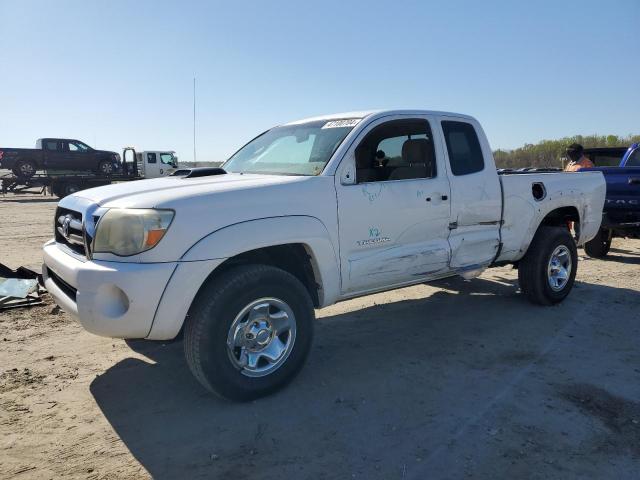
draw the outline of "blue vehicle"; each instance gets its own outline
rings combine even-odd
[[[602,226],[598,234],[590,241],[585,244],[585,251],[589,256],[599,258],[606,256],[609,251],[612,239],[616,237],[640,239],[640,143],[634,143],[627,150],[622,158],[618,167],[597,167],[583,170],[601,171],[605,178],[607,186],[606,200],[604,205]]]

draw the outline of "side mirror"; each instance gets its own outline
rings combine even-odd
[[[353,154],[351,154],[346,158],[345,158],[340,167],[340,181],[341,185],[352,185],[356,184],[356,179],[355,158]]]

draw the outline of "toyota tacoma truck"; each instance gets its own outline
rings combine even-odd
[[[223,168],[194,170],[178,176],[107,186],[77,192],[61,200],[54,217],[55,238],[44,245],[43,282],[58,304],[92,333],[111,337],[168,340],[183,334],[186,360],[194,376],[207,389],[232,400],[247,400],[266,395],[288,383],[300,369],[311,347],[315,310],[351,298],[457,275],[471,280],[490,266],[517,265],[520,289],[534,304],[549,305],[562,301],[572,289],[577,269],[576,246],[594,237],[600,226],[606,186],[601,173],[535,173],[497,174],[490,146],[479,123],[470,116],[441,112],[402,110],[342,114],[317,117],[277,126],[251,140],[224,163]],[[571,222],[579,223],[579,238],[574,238],[567,227]]]
[[[617,167],[596,167],[580,171],[598,171],[603,174],[607,185],[607,190],[601,227],[595,237],[584,244],[585,252],[590,256],[596,258],[605,257],[609,252],[613,238],[640,238],[640,144],[634,143],[627,150]]]
[[[34,176],[38,170],[58,170],[91,171],[101,175],[110,175],[117,169],[120,159],[119,153],[108,151],[96,150],[79,140],[54,138],[44,138],[37,140],[35,149],[15,148],[0,148],[0,168],[11,170],[18,177],[27,179]]]

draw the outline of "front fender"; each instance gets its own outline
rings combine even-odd
[[[339,273],[338,258],[328,231],[324,224],[317,218],[309,216],[288,216],[284,217],[272,217],[242,222],[225,227],[211,233],[198,241],[184,253],[180,261],[198,261],[233,257],[248,251],[271,246],[289,244],[303,244],[311,257],[316,281],[320,284],[319,297],[320,305],[325,306],[335,302],[339,294]]]

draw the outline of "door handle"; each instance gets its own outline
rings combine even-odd
[[[628,179],[628,183],[629,185],[640,184],[640,177],[631,177]]]
[[[448,199],[448,195],[442,195],[438,193],[435,194],[436,200],[439,195],[442,201],[447,201]],[[425,201],[427,202],[431,202],[432,201],[432,197],[425,197]]]

